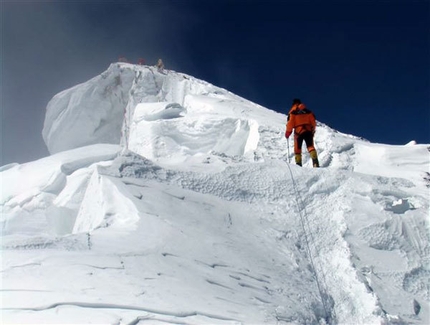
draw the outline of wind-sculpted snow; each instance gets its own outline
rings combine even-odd
[[[222,89],[205,82],[180,73],[171,72],[167,74],[161,73],[152,67],[144,66],[135,66],[128,64],[112,64],[107,71],[89,81],[57,94],[48,104],[43,133],[44,140],[50,152],[53,153],[78,147],[97,143],[128,144],[131,125],[136,108],[142,103],[147,103],[147,111],[159,107],[160,102],[169,102],[171,106],[168,112],[173,113],[172,107],[184,106],[187,110],[189,106],[195,114],[210,110],[210,103],[199,103],[199,96],[203,96],[203,100],[214,99],[217,115],[221,116],[228,112],[236,118],[238,112],[242,112],[246,117],[245,106],[241,104],[244,100]],[[154,119],[167,118],[165,111],[159,116],[148,114],[146,118]],[[225,108],[221,109],[218,103],[226,101]]]
[[[160,72],[151,67],[114,63],[108,71],[86,83],[59,94],[50,102],[44,133],[51,152],[81,147],[22,165],[14,164],[1,167],[2,291],[2,322],[13,324],[40,323],[179,324],[427,324],[429,317],[429,261],[428,184],[429,156],[428,145],[392,146],[372,143],[336,131],[319,122],[315,142],[323,169],[311,169],[308,154],[304,152],[304,168],[294,165],[293,144],[283,137],[286,117],[195,78],[171,71]],[[105,124],[115,137],[111,138],[103,131]]]
[[[51,156],[34,162],[16,166],[1,173],[2,190],[0,199],[1,207],[1,227],[3,235],[13,234],[19,236],[40,236],[69,233],[66,229],[74,226],[75,218],[65,206],[79,207],[84,196],[81,191],[86,187],[90,173],[94,169],[93,164],[104,164],[101,162],[112,160],[121,150],[120,146],[108,145],[96,145],[88,147],[76,149]],[[53,214],[54,209],[58,205],[62,209]],[[65,192],[68,194],[58,195]]]
[[[162,102],[160,103],[142,104],[138,104],[135,109],[135,115],[133,120],[133,124],[137,124],[142,121],[153,121],[165,119],[170,119],[174,118],[181,117],[183,113],[186,113],[186,109],[184,109],[181,105],[174,103],[170,103]]]
[[[258,126],[255,121],[221,116],[217,114],[204,114],[198,109],[193,110],[191,105],[187,110],[177,104],[159,103],[158,106],[151,104],[139,104],[136,108],[130,133],[129,149],[149,159],[166,164],[176,164],[214,153],[220,153],[231,156],[244,156],[248,153],[253,153],[257,147],[258,139]]]
[[[129,91],[132,85],[134,77],[134,71],[113,64],[108,70],[99,76],[58,94],[48,103],[44,126],[42,134],[50,154],[83,146],[100,143],[119,144],[121,137],[121,129],[123,122],[124,111],[129,99]]]

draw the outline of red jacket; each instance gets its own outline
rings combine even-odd
[[[285,135],[288,139],[294,129],[295,134],[299,135],[305,132],[310,132],[314,133],[316,126],[316,120],[314,115],[312,111],[308,110],[304,104],[295,104],[291,109],[289,113],[289,118],[286,127],[286,131]]]

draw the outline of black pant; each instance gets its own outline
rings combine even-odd
[[[311,132],[304,132],[300,134],[296,134],[295,132],[295,143],[294,150],[295,154],[301,154],[301,148],[304,140],[305,142],[309,153],[310,152],[314,150],[315,150],[313,140],[313,133]]]

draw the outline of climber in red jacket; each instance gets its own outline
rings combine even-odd
[[[308,152],[309,152],[313,162],[313,167],[319,167],[319,163],[317,154],[313,140],[316,127],[316,120],[313,112],[306,108],[306,105],[301,102],[300,99],[294,99],[292,107],[288,115],[288,121],[286,125],[286,131],[285,136],[288,140],[294,129],[294,145],[295,161],[297,165],[302,166],[302,161],[301,148],[304,140],[306,144]]]

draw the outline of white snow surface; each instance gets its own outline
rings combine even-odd
[[[429,197],[430,177],[429,146],[411,142],[403,146],[378,144],[338,132],[319,122],[315,139],[322,168],[312,169],[307,152],[303,150],[304,168],[293,165],[293,143],[284,139],[286,117],[215,86],[182,73],[116,62],[99,76],[55,96],[48,105],[43,135],[52,156],[24,164],[11,164],[0,168],[1,196],[1,324],[320,324],[428,324],[430,320],[429,295]]]

